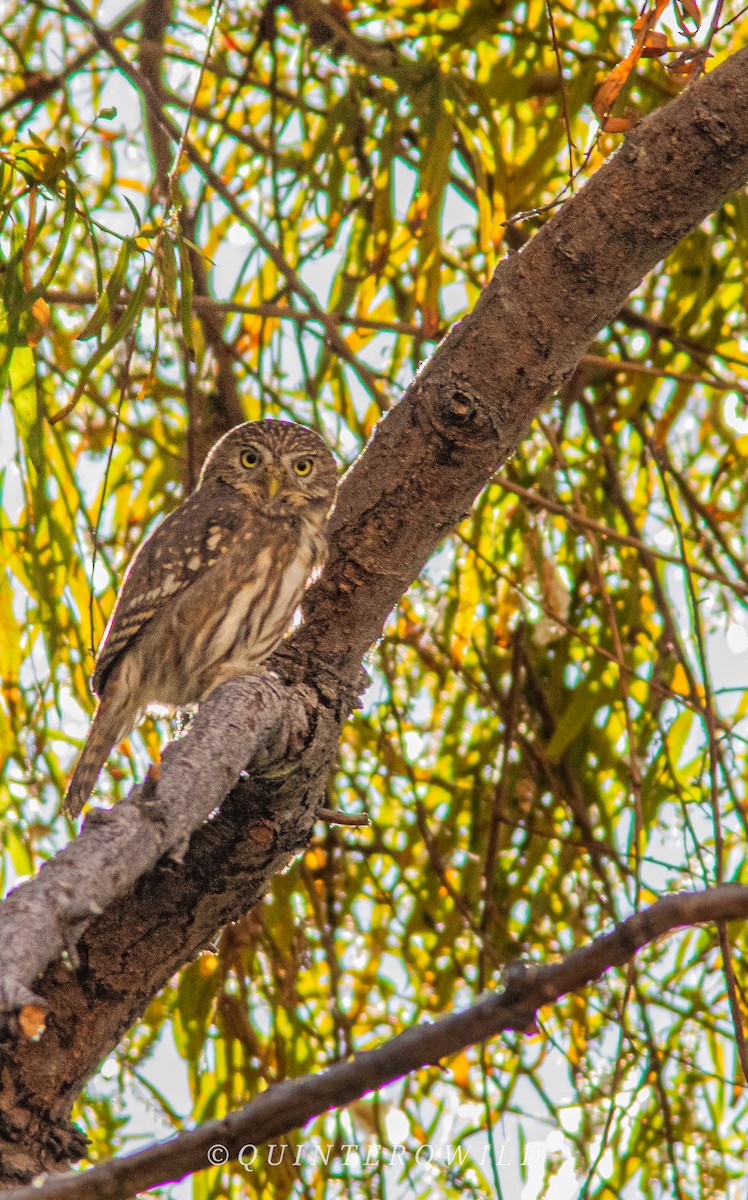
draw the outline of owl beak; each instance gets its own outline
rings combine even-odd
[[[271,471],[268,476],[268,494],[271,501],[275,497],[281,486],[281,479],[280,474]]]

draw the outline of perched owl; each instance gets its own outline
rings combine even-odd
[[[151,703],[176,709],[204,699],[220,684],[233,677],[253,673],[281,641],[312,573],[325,562],[326,528],[336,489],[336,467],[332,454],[315,431],[294,423],[263,419],[236,426],[215,444],[206,460],[195,492],[160,524],[140,548],[131,563],[103,639],[91,684],[101,701],[65,798],[65,809],[71,816],[78,815],[113,747],[131,732]]]

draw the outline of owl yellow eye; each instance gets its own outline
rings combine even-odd
[[[311,458],[300,458],[295,461],[294,466],[294,470],[297,475],[302,477],[307,476],[311,473],[313,465]]]
[[[260,461],[260,457],[257,451],[252,449],[247,449],[242,452],[240,461],[242,466],[248,469],[256,468]]]

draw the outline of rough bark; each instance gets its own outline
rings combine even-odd
[[[6,1178],[21,1179],[74,1156],[81,1146],[66,1117],[76,1091],[172,972],[196,951],[221,923],[249,907],[262,893],[273,873],[306,842],[326,776],[334,764],[338,735],[359,687],[361,657],[378,637],[388,612],[496,470],[514,450],[540,407],[569,374],[597,332],[614,317],[643,276],[725,197],[748,180],[748,49],[738,53],[672,103],[638,125],[618,152],[521,252],[503,261],[473,312],[451,332],[402,399],[381,422],[365,452],[343,482],[333,527],[331,562],[306,603],[306,623],[270,664],[287,688],[306,688],[304,731],[295,748],[283,747],[290,775],[241,780],[212,822],[198,829],[182,862],[157,864],[90,925],[77,945],[81,966],[70,972],[57,957],[33,987],[49,1006],[48,1029],[38,1044],[14,1039],[11,1025],[0,1068],[0,1167]],[[0,915],[0,943],[20,938],[28,898],[44,887],[42,871]],[[203,762],[190,779],[191,791],[212,788],[210,755],[223,752],[225,729],[205,717]],[[80,871],[74,886],[84,908],[90,895]],[[246,764],[246,746],[231,764],[236,776]],[[133,804],[133,821],[152,819]],[[67,925],[64,937],[73,941],[79,928]],[[23,983],[22,962],[13,975]]]
[[[273,677],[262,677],[234,681],[203,704],[187,737],[175,740],[165,749],[160,766],[120,804],[110,810],[92,810],[77,839],[42,867],[32,887],[20,886],[2,903],[4,939],[0,949],[0,1012],[13,1013],[40,1001],[27,986],[65,950],[73,961],[76,956],[74,947],[91,922],[167,855],[176,863],[182,860],[192,834],[238,782],[244,762],[260,763],[271,745],[275,754],[285,742],[287,751],[302,738],[307,722],[308,696],[285,689]],[[221,746],[216,746],[212,730],[222,729]]]

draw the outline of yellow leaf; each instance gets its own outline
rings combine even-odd
[[[122,177],[117,180],[120,187],[125,187],[143,194],[147,191],[146,186],[143,181],[129,177]]]
[[[20,629],[13,613],[12,602],[12,589],[7,575],[4,571],[0,577],[0,678],[5,684],[17,682],[21,663],[21,652]]]
[[[470,1061],[465,1053],[461,1053],[451,1062],[450,1067],[454,1081],[458,1086],[466,1090],[470,1087]]]
[[[686,696],[690,695],[690,689],[686,673],[681,663],[677,663],[674,671],[670,686],[673,691],[680,695]]]
[[[204,978],[208,978],[215,973],[219,965],[219,960],[216,954],[208,952],[201,952],[197,961],[199,974]]]

